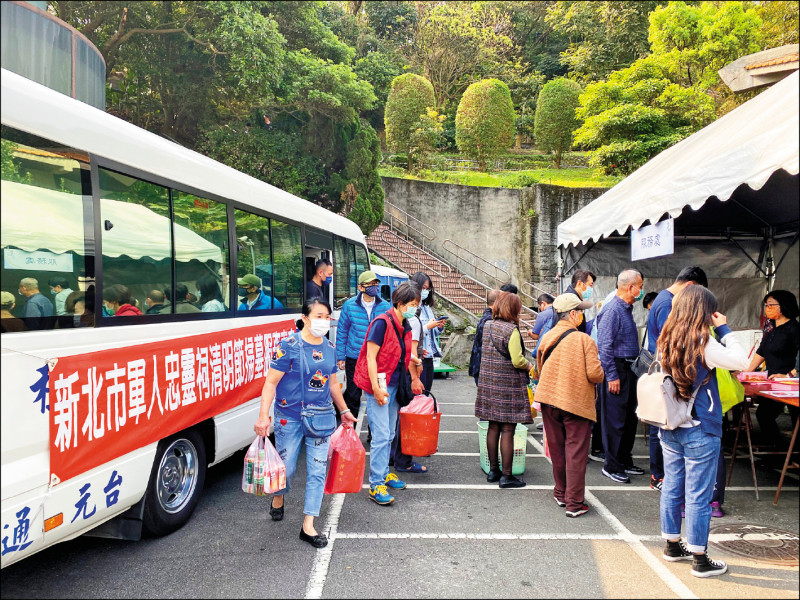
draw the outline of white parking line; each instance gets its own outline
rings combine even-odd
[[[337,536],[338,523],[340,518],[346,494],[337,494],[332,498],[326,522],[322,531],[327,533],[328,543],[326,547],[317,550],[312,569],[307,585],[305,595],[306,599],[318,599],[322,597],[324,587],[328,574],[334,543]],[[356,427],[356,433],[360,435],[364,420],[358,420]]]
[[[587,486],[585,496],[591,505],[618,534],[662,580],[679,598],[697,598],[697,596],[654,555],[645,547],[641,540],[622,524],[617,517],[613,515],[609,509],[597,499]],[[544,454],[544,448],[536,439],[529,435],[527,440],[538,450]],[[629,485],[625,485],[624,489],[630,489]]]
[[[489,533],[357,533],[337,533],[337,539],[463,539],[486,540],[621,540],[621,536],[614,534],[586,534],[552,533],[523,534]]]

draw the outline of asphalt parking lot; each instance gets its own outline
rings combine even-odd
[[[589,463],[587,475],[589,514],[570,520],[553,500],[551,466],[542,451],[542,433],[531,424],[527,439],[525,488],[504,490],[487,483],[479,462],[477,420],[473,415],[475,385],[471,378],[459,372],[449,379],[435,379],[433,389],[443,411],[438,454],[419,460],[431,468],[428,474],[403,474],[409,487],[395,493],[395,505],[384,507],[370,502],[366,492],[326,497],[317,527],[329,534],[330,544],[319,551],[298,540],[303,495],[295,491],[287,497],[285,521],[273,523],[267,514],[268,500],[246,495],[239,489],[243,452],[209,471],[204,495],[192,520],[181,530],[165,538],[128,542],[83,537],[58,545],[2,570],[3,598],[288,597],[327,598],[376,597],[457,598],[602,597],[797,598],[798,478],[789,476],[777,507],[772,502],[779,476],[775,469],[759,465],[757,473],[761,499],[756,502],[749,462],[738,459],[724,504],[725,516],[712,521],[712,533],[722,527],[770,527],[788,534],[749,535],[766,549],[763,557],[735,554],[743,545],[727,545],[733,534],[717,533],[710,554],[729,563],[729,574],[706,580],[691,577],[689,563],[666,563],[661,558],[658,511],[659,493],[649,488],[649,475],[632,477],[632,484],[617,484],[600,475],[601,463]],[[639,434],[634,452],[635,463],[648,470],[647,445]],[[794,562],[767,562],[782,544],[793,551]],[[293,489],[303,490],[302,472]]]

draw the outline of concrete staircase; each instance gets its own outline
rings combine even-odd
[[[467,312],[477,316],[481,315],[486,306],[485,296],[486,292],[484,287],[470,280],[443,260],[424,250],[408,239],[392,230],[386,224],[382,224],[367,237],[368,246],[375,253],[410,275],[422,270],[430,276],[435,292]],[[460,281],[472,294],[461,288]]]
[[[369,249],[409,275],[422,271],[430,277],[436,293],[465,312],[477,317],[481,315],[486,307],[486,299],[487,288],[459,271],[442,258],[424,249],[413,240],[386,224],[381,224],[367,238]],[[521,317],[521,329],[523,333],[523,341],[527,349],[532,350],[534,343],[527,333],[536,318],[530,312],[523,310]]]

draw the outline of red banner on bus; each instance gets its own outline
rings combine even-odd
[[[152,443],[259,396],[269,366],[270,354],[281,339],[296,330],[292,320],[264,325],[242,328],[60,358],[49,372],[50,415],[50,472],[63,481],[148,444]]]

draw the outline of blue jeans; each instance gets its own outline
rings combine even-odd
[[[692,552],[705,552],[707,547],[712,509],[710,505],[714,491],[717,474],[721,441],[718,437],[703,432],[700,426],[688,428],[678,428],[672,431],[660,430],[660,436],[664,459],[664,469],[665,473],[660,502],[660,515],[662,535],[663,539],[675,539],[681,537],[681,506],[685,498],[686,528],[687,548]]]
[[[369,484],[371,488],[384,484],[389,471],[389,459],[392,441],[395,435],[398,410],[396,399],[397,385],[387,387],[389,395],[389,402],[381,407],[375,399],[374,395],[365,392],[367,403],[367,414],[371,431]]]
[[[315,517],[319,516],[323,496],[327,467],[329,437],[321,438],[310,438],[303,435],[302,423],[298,420],[277,414],[274,426],[276,448],[286,467],[286,488],[274,494],[283,496],[290,490],[290,481],[296,471],[296,465],[301,446],[304,441],[306,450],[306,467],[307,471],[304,508],[304,514]],[[281,424],[282,419],[286,421],[285,425]]]

